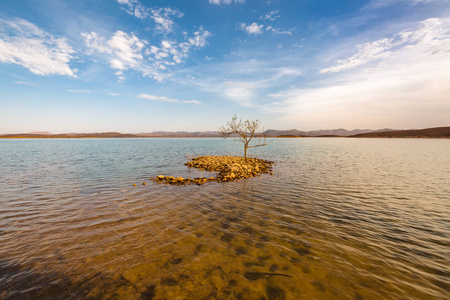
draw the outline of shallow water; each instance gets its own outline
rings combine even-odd
[[[189,157],[200,155],[241,155],[241,145],[231,140],[213,139],[104,139],[0,140],[0,299],[59,299],[82,298],[103,299],[442,299],[448,298],[450,270],[450,140],[420,139],[373,139],[305,138],[301,139],[273,139],[268,147],[251,149],[251,155],[275,161],[274,174],[227,183],[209,183],[202,186],[171,186],[150,182],[149,178],[160,174],[190,177],[205,175],[200,171],[182,165]]]

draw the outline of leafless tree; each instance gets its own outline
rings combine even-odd
[[[224,126],[219,127],[218,133],[224,138],[232,136],[236,136],[237,140],[241,141],[244,145],[244,156],[247,160],[247,152],[248,148],[254,148],[268,145],[266,144],[266,136],[262,133],[257,133],[257,129],[259,128],[260,124],[259,120],[252,121],[248,120],[244,121],[240,120],[238,122],[236,114],[229,123]],[[249,144],[252,139],[258,135],[258,144],[254,145]]]

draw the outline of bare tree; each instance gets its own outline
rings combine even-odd
[[[224,126],[219,127],[218,133],[224,138],[232,136],[237,136],[237,140],[241,141],[244,145],[244,156],[247,160],[247,148],[254,148],[264,146],[266,146],[266,137],[263,133],[259,134],[257,132],[258,127],[259,129],[260,124],[259,120],[252,121],[248,120],[244,121],[241,120],[237,121],[237,116],[235,115],[230,122],[229,122]],[[258,136],[258,144],[254,145],[249,144],[252,139],[257,136]],[[260,138],[263,137],[263,140]]]

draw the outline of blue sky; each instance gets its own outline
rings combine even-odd
[[[315,0],[177,0],[156,1],[134,0],[1,0],[0,5],[0,133],[47,131],[54,133],[115,131],[133,133],[157,131],[193,131],[214,130],[229,121],[234,114],[243,119],[260,119],[266,129],[295,129],[304,130],[341,128],[389,128],[408,129],[450,125],[450,0],[359,0],[355,1]]]

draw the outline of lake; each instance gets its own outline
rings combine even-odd
[[[450,139],[370,139],[324,138],[271,139],[268,146],[249,150],[249,155],[274,161],[273,174],[233,182],[221,183],[213,182],[202,185],[172,186],[149,181],[158,174],[188,177],[210,176],[204,172],[183,166],[188,159],[200,155],[243,155],[242,144],[229,139],[0,139],[0,299],[362,299],[448,299],[450,286]]]

